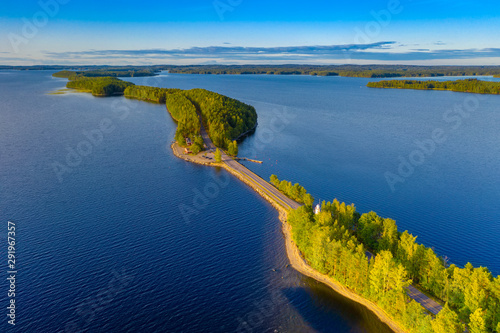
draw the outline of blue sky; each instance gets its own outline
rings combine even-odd
[[[118,65],[181,64],[262,64],[297,63],[320,64],[379,64],[464,65],[500,65],[500,5],[498,1],[401,0],[341,2],[333,1],[270,1],[253,0],[135,1],[125,0],[113,3],[92,0],[42,0],[3,3],[0,13],[0,64],[13,65],[58,64],[114,64]]]

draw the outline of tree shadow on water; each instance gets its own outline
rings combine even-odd
[[[363,306],[337,293],[327,286],[312,279],[307,277],[303,277],[304,286],[288,288],[282,290],[283,295],[287,298],[289,303],[301,317],[304,322],[316,332],[331,332],[340,333],[344,332],[355,333],[391,333],[392,331],[386,324],[380,321],[376,315]]]

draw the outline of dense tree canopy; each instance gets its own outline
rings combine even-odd
[[[181,91],[181,89],[177,89],[161,88],[156,87],[133,85],[135,86],[130,86],[125,89],[124,93],[125,97],[138,99],[140,100],[158,103],[163,104],[166,102],[166,98],[167,94],[171,94],[176,93]]]
[[[199,117],[196,111],[196,108],[186,96],[180,92],[172,94],[166,94],[166,105],[167,109],[171,115],[178,123],[178,124],[175,136],[175,140],[183,146],[185,143],[185,138],[189,138],[193,143],[196,137],[200,136],[200,129],[201,127]]]
[[[75,71],[63,70],[52,74],[53,77],[65,78],[69,78],[75,76],[77,76],[79,72]]]
[[[67,88],[73,88],[89,92],[96,96],[109,96],[123,93],[126,97],[165,104],[172,117],[178,122],[178,126],[175,138],[182,145],[186,144],[185,138],[189,138],[193,144],[200,133],[200,118],[206,128],[209,135],[215,145],[224,149],[231,147],[230,155],[234,156],[238,155],[238,146],[235,140],[243,134],[256,127],[257,123],[257,114],[254,108],[237,100],[203,89],[186,90],[141,86],[112,77],[95,77],[77,76],[71,75],[67,84]],[[195,149],[204,147],[201,142]],[[66,76],[69,72],[60,74]]]
[[[210,137],[215,145],[222,148],[227,149],[230,142],[236,139],[244,133],[254,128],[257,124],[257,114],[254,108],[237,100],[203,89],[193,89],[182,92],[194,104],[201,116],[205,127]]]
[[[319,271],[332,277],[355,292],[375,302],[398,321],[410,332],[463,332],[464,323],[470,332],[495,332],[500,321],[500,277],[493,278],[490,272],[484,267],[475,268],[469,263],[462,269],[454,265],[448,266],[443,258],[436,255],[432,249],[416,242],[416,237],[407,232],[399,233],[395,220],[383,218],[372,212],[360,215],[353,205],[346,205],[335,200],[331,202],[323,202],[321,212],[314,215],[311,207],[302,206],[295,210],[289,212],[288,220],[292,227],[293,238],[301,252],[312,267]],[[444,308],[433,321],[425,312],[421,306],[407,296],[405,288],[412,283],[425,290],[431,295],[447,303]],[[273,175],[270,183],[281,186],[279,179]],[[369,260],[367,254],[367,248],[372,252],[373,258]],[[289,190],[291,184],[284,184]]]
[[[308,206],[312,206],[314,202],[314,198],[310,194],[306,192],[305,188],[301,186],[297,183],[293,185],[291,182],[284,180],[280,181],[277,176],[273,174],[270,178],[270,183],[272,184],[282,192],[290,198],[300,203],[303,203]]]
[[[123,94],[124,90],[129,86],[133,86],[134,84],[129,82],[123,81],[115,78],[109,77],[90,78],[84,77],[76,77],[70,80],[69,80],[66,86],[70,88],[91,92],[95,96],[110,96],[114,95]]]
[[[225,149],[231,148],[230,155],[236,156],[238,152],[238,147],[235,139],[256,126],[257,122],[257,114],[253,107],[231,98],[209,91],[202,89],[184,90],[179,90],[175,93],[167,92],[166,97],[166,102],[167,108],[174,118],[179,122],[178,129],[178,133],[183,133],[190,136],[193,134],[199,134],[200,117],[211,139],[216,146]]]
[[[368,83],[367,86],[373,88],[393,88],[408,89],[431,90],[448,90],[452,91],[473,93],[490,94],[500,94],[500,82],[495,82],[483,81],[475,79],[464,79],[466,80],[446,81],[431,81],[409,80],[396,80],[373,82]]]

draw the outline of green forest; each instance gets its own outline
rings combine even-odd
[[[407,89],[430,90],[448,90],[458,92],[476,93],[485,94],[500,94],[500,82],[492,82],[473,79],[463,79],[465,80],[445,81],[433,81],[425,80],[427,81],[415,80],[388,80],[376,82],[370,82],[366,85],[371,88],[390,88]]]
[[[52,74],[52,76],[62,78],[83,77],[133,77],[154,76],[158,73],[151,69],[147,68],[133,69],[135,68],[109,68],[107,69],[100,69],[79,71],[63,70]]]
[[[107,96],[118,95],[123,94],[124,90],[129,86],[133,85],[133,83],[127,82],[116,78],[110,77],[86,78],[88,77],[71,77],[65,87],[70,88],[77,89],[82,91],[91,92],[95,96]]]
[[[311,194],[307,193],[304,187],[303,187],[297,183],[293,185],[291,182],[284,180],[280,181],[276,175],[272,174],[270,177],[270,183],[276,187],[277,189],[288,197],[300,203],[303,203],[308,206],[312,206],[314,202],[314,199]]]
[[[486,267],[474,267],[469,263],[463,268],[448,264],[430,248],[416,242],[416,237],[406,231],[399,233],[395,220],[383,218],[372,212],[360,215],[352,204],[350,206],[333,199],[332,203],[323,201],[320,214],[314,215],[311,206],[303,206],[289,212],[288,220],[292,227],[293,239],[308,262],[313,268],[333,278],[354,292],[376,303],[394,318],[409,332],[433,332],[437,333],[452,332],[463,333],[465,325],[469,332],[500,332],[500,276],[494,278]],[[443,301],[445,306],[434,319],[425,313],[425,309],[407,295],[405,289],[411,283],[432,296]],[[368,253],[374,257],[369,260]]]
[[[175,139],[181,146],[185,146],[185,138],[190,138],[192,142],[195,142],[196,138],[200,136],[200,120],[195,107],[187,97],[180,92],[168,94],[166,98],[166,105],[167,109],[171,115],[178,123],[177,130],[176,129]],[[201,147],[196,146],[193,152],[201,150],[203,147],[203,139],[201,142]]]
[[[228,149],[231,143],[241,135],[256,127],[257,123],[257,113],[253,107],[234,99],[203,89],[193,89],[182,92],[195,106],[202,117],[203,123],[210,137],[215,145],[224,149]]]
[[[165,103],[172,116],[179,124],[176,139],[181,145],[185,144],[184,140],[179,140],[181,134],[185,135],[193,140],[199,133],[200,129],[198,113],[200,114],[203,123],[210,137],[215,145],[228,151],[230,155],[237,156],[237,145],[233,141],[241,135],[254,128],[257,124],[257,114],[254,108],[237,100],[203,89],[194,89],[190,90],[172,89],[143,86],[128,86],[124,93],[125,97],[133,98],[160,103]]]
[[[155,66],[155,69],[167,70],[171,73],[196,74],[257,74],[280,75],[307,75],[330,76],[358,77],[375,78],[404,77],[428,77],[451,76],[465,76],[500,75],[500,67],[496,66],[429,66],[383,65],[200,65],[198,66]]]
[[[125,97],[130,98],[151,102],[162,104],[166,103],[166,95],[176,93],[183,91],[180,89],[160,88],[148,86],[143,86],[133,85],[126,88],[124,92]]]
[[[479,76],[492,75],[496,77],[500,77],[500,66],[423,66],[401,65],[301,65],[291,64],[289,65],[194,65],[182,66],[168,65],[112,67],[106,66],[67,67],[53,76],[68,78],[73,75],[93,77],[99,76],[122,77],[152,76],[157,75],[159,71],[165,70],[171,73],[190,74],[256,74],[279,75],[302,75],[325,76],[361,77],[372,78],[415,77],[467,76]],[[38,70],[43,69],[63,69],[65,66],[2,66],[6,69]]]
[[[194,153],[203,149],[203,141],[200,136],[200,117],[210,137],[216,146],[227,150],[229,155],[234,156],[238,155],[238,146],[236,140],[243,134],[256,127],[257,123],[257,113],[253,107],[234,99],[203,89],[197,89],[187,90],[141,86],[112,77],[69,76],[67,87],[91,93],[95,96],[109,96],[121,94],[128,98],[132,98],[166,105],[167,109],[178,124],[175,139],[182,146],[186,145],[185,138],[190,138],[193,144],[191,149]]]
[[[314,214],[312,208],[314,199],[302,186],[280,179],[273,174],[269,182],[289,197],[305,205],[289,212],[288,221],[292,227],[293,239],[309,264],[318,271],[328,275],[358,294],[376,303],[400,323],[408,332],[464,332],[465,328],[472,333],[500,332],[500,276],[495,277],[484,267],[474,267],[469,263],[462,268],[455,265],[450,265],[430,248],[418,243],[415,236],[406,231],[400,232],[394,220],[380,217],[374,212],[359,214],[354,205],[347,205],[336,200],[322,203],[320,214]],[[222,95],[202,89],[184,90],[137,86],[113,77],[72,77],[68,80],[67,87],[90,92],[96,96],[109,96],[123,93],[127,97],[164,104],[178,125],[175,138],[182,146],[186,137],[191,138],[193,152],[201,150],[203,143],[200,134],[200,117],[210,136],[216,145],[237,154],[236,138],[255,127],[257,123],[257,113],[252,106]],[[425,87],[419,89],[444,89],[431,84],[441,84],[464,91],[485,93],[495,88],[498,94],[498,83],[473,80],[443,81],[401,81],[378,81]],[[443,310],[434,318],[426,314],[425,310],[406,294],[406,286],[414,285],[445,304]]]

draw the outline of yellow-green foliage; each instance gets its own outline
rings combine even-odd
[[[334,278],[357,293],[375,302],[397,320],[410,332],[463,332],[464,324],[468,327],[469,332],[492,332],[496,330],[500,321],[500,277],[493,278],[490,272],[484,267],[475,268],[469,263],[463,269],[453,265],[447,266],[444,260],[436,255],[433,250],[415,242],[416,238],[407,232],[399,233],[394,220],[381,218],[375,212],[359,215],[353,206],[336,201],[323,203],[321,213],[314,215],[311,208],[303,206],[289,213],[288,220],[292,226],[293,238],[305,258],[313,268]],[[447,305],[433,321],[424,313],[422,307],[408,298],[404,288],[412,282],[418,285],[436,298],[442,299]],[[365,252],[367,246],[375,256],[368,264],[368,258]],[[281,184],[275,175],[271,181],[276,184]]]
[[[130,86],[125,89],[124,93],[125,97],[131,98],[158,103],[162,104],[166,102],[166,95],[171,94],[181,91],[180,89],[174,89],[162,88],[146,86],[141,86],[133,85],[135,86]]]
[[[183,146],[185,143],[185,138],[190,137],[194,144],[195,137],[200,135],[200,120],[195,107],[188,98],[186,98],[182,93],[166,94],[166,106],[171,115],[178,123],[175,139]]]
[[[310,194],[306,192],[305,188],[297,183],[293,185],[291,182],[284,180],[280,181],[277,176],[273,174],[270,178],[270,183],[274,185],[279,190],[290,198],[300,203],[303,203],[311,207],[314,202],[314,198]]]

